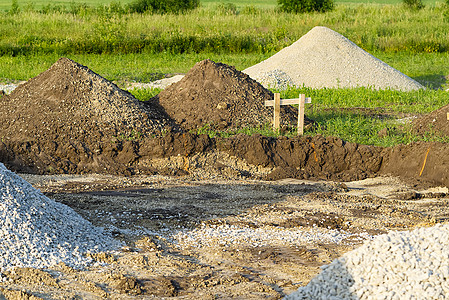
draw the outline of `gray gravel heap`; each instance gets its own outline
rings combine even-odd
[[[0,270],[5,270],[15,267],[23,267],[46,268],[63,262],[72,267],[83,267],[91,261],[83,254],[117,249],[121,244],[105,234],[101,228],[94,227],[91,223],[84,219],[71,208],[48,198],[19,176],[7,169],[4,165],[0,163]]]
[[[284,84],[272,86],[276,81],[283,82],[291,82],[298,87],[304,86],[314,88],[343,88],[366,87],[377,89],[389,89],[407,91],[422,89],[422,85],[368,53],[340,34],[326,27],[319,26],[314,28],[290,46],[283,49],[271,57],[242,71],[267,88],[284,88]],[[284,79],[279,79],[280,71],[284,73]],[[271,77],[277,78],[274,82]]]
[[[412,231],[393,232],[378,236],[356,249],[345,254],[328,265],[322,267],[322,272],[310,281],[308,285],[300,288],[295,292],[284,298],[289,300],[306,299],[449,299],[449,224],[425,228],[419,228]]]

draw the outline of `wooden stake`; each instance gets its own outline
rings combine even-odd
[[[299,100],[298,115],[298,133],[296,134],[300,135],[303,135],[304,131],[304,116],[305,100],[305,94],[300,94],[299,96],[300,102]]]
[[[273,126],[273,130],[279,130],[280,126],[280,105],[299,105],[298,112],[298,135],[302,135],[304,131],[304,112],[305,104],[313,102],[311,101],[313,100],[309,97],[306,98],[304,94],[299,94],[299,98],[293,99],[280,99],[280,94],[275,92],[274,96],[274,100],[265,100],[265,106],[273,106],[274,110],[273,117],[274,115]]]
[[[279,130],[280,128],[280,93],[275,93],[274,96],[274,119],[273,126],[275,130]]]

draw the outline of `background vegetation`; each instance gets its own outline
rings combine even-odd
[[[327,26],[339,32],[363,48],[370,51],[424,53],[445,52],[449,51],[449,8],[445,5],[427,6],[419,11],[408,9],[401,5],[392,5],[378,6],[368,5],[352,6],[340,5],[330,12],[323,14],[318,13],[292,14],[281,12],[275,9],[265,9],[249,6],[239,9],[231,5],[219,5],[213,9],[201,8],[185,14],[128,14],[121,4],[114,2],[110,4],[92,8],[81,6],[74,6],[63,8],[49,8],[45,10],[29,10],[21,9],[19,13],[4,13],[0,15],[0,55],[12,56],[55,53],[59,55],[80,54],[107,54],[154,53],[167,52],[173,54],[210,52],[219,53],[271,53],[291,44],[317,25]]]
[[[334,0],[278,0],[278,4],[281,11],[289,13],[295,13],[316,12],[326,12],[332,10],[334,6]],[[407,0],[410,1],[412,0]]]
[[[106,0],[72,1],[38,1],[32,2],[16,1],[17,7],[13,10],[12,1],[0,0],[0,82],[6,83],[29,79],[44,71],[61,56],[66,56],[89,67],[101,75],[122,85],[127,81],[152,81],[168,74],[185,73],[197,62],[207,58],[233,65],[242,70],[263,60],[297,40],[315,26],[326,26],[342,34],[367,51],[428,87],[426,91],[409,93],[360,89],[293,90],[284,92],[282,97],[296,97],[299,92],[304,92],[314,98],[314,105],[307,108],[307,114],[318,122],[318,126],[306,134],[336,135],[350,141],[381,145],[412,142],[420,139],[446,141],[446,138],[431,132],[425,137],[416,137],[406,125],[397,122],[398,117],[429,112],[447,104],[447,79],[449,68],[449,5],[443,2],[424,1],[424,7],[419,10],[408,7],[399,0],[378,0],[374,3],[370,0],[337,0],[334,10],[324,13],[291,14],[278,10],[276,1],[261,0],[255,1],[242,0],[227,2],[203,0],[199,8],[180,14],[131,13],[128,6],[132,1],[111,2]],[[159,91],[136,91],[136,95],[143,101]],[[270,129],[265,127],[264,134],[270,134]],[[379,111],[380,115],[373,114],[372,110]]]

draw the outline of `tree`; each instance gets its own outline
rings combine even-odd
[[[136,0],[129,5],[130,12],[145,13],[143,12],[158,13],[176,13],[174,14],[185,12],[185,11],[194,9],[199,6],[199,0]]]
[[[283,12],[294,13],[317,12],[324,12],[332,10],[334,6],[333,0],[278,0],[278,4]]]

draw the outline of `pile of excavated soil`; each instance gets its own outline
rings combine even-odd
[[[432,112],[421,117],[417,119],[413,122],[413,126],[418,134],[423,134],[427,132],[431,132],[434,134],[439,134],[449,136],[449,120],[448,116],[449,110],[449,105],[445,105],[439,109]]]
[[[117,162],[124,165],[134,158],[126,153],[134,151],[130,140],[156,135],[167,128],[171,128],[171,122],[162,111],[150,104],[144,105],[131,95],[87,68],[67,58],[61,58],[47,70],[36,77],[17,87],[12,93],[1,98],[0,113],[0,132],[1,136],[0,153],[0,160],[14,162],[15,168],[25,171],[44,172],[49,168],[62,172],[78,173],[87,171],[112,172],[117,168]]]
[[[274,99],[274,94],[245,74],[228,65],[214,62],[210,60],[205,60],[196,64],[186,75],[183,79],[171,85],[148,102],[152,103],[157,102],[163,107],[167,114],[185,129],[190,130],[209,125],[213,128],[222,129],[233,129],[245,127],[259,127],[271,123],[273,118],[273,108],[264,106],[265,101]],[[290,107],[281,107],[281,118],[285,119],[286,124],[294,125],[297,120],[297,111]]]
[[[283,49],[271,57],[242,71],[269,88],[282,88],[291,83],[298,87],[304,86],[314,88],[343,88],[366,87],[377,89],[390,89],[408,91],[422,89],[422,85],[368,53],[340,34],[326,27],[317,26],[290,46]]]
[[[114,250],[121,244],[105,234],[102,229],[94,227],[91,223],[85,220],[71,208],[46,197],[23,179],[7,169],[0,162],[0,238],[1,242],[0,249],[0,270],[5,270],[14,267],[23,267],[44,268],[56,265],[62,262],[73,267],[84,266],[92,260],[84,256],[88,252],[94,252]]]
[[[64,57],[42,74],[21,85],[9,95],[0,98],[0,160],[10,169],[21,172],[43,174],[67,173],[71,174],[80,173],[191,175],[198,177],[249,178],[274,180],[284,178],[314,178],[349,181],[384,174],[398,175],[417,184],[426,183],[449,185],[449,169],[445,168],[448,145],[436,143],[420,143],[384,149],[377,147],[347,143],[337,138],[317,136],[313,137],[304,136],[292,138],[283,137],[275,138],[258,135],[249,136],[241,134],[226,138],[217,138],[180,131],[176,121],[186,129],[191,129],[208,124],[212,127],[234,128],[248,126],[260,126],[271,121],[273,108],[264,106],[264,101],[274,95],[246,75],[226,65],[206,60],[199,63],[180,82],[173,84],[151,101],[143,104],[129,94],[90,70]],[[293,108],[284,108],[283,115],[296,121],[297,113]]]

